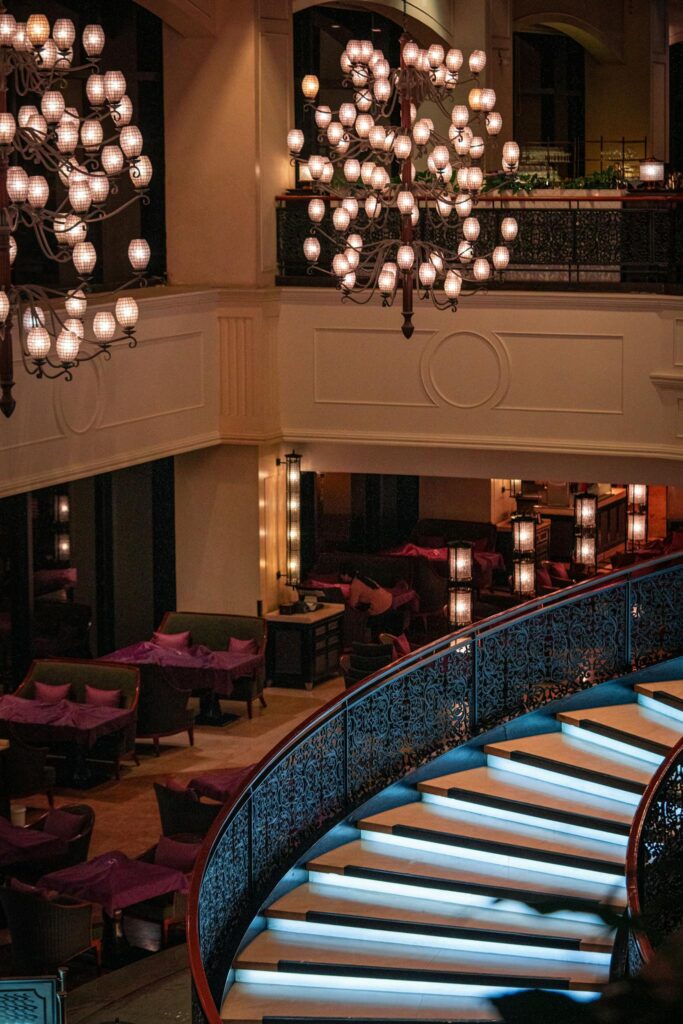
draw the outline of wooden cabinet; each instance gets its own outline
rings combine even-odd
[[[268,678],[277,685],[292,686],[304,686],[308,689],[328,676],[338,673],[342,646],[342,620],[345,609],[343,605],[329,604],[314,612],[282,616],[279,612],[268,613],[265,617],[268,624],[267,663]]]

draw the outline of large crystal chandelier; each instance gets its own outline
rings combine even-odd
[[[303,131],[293,128],[288,135],[288,147],[302,177],[310,178],[321,192],[307,204],[312,229],[303,246],[310,267],[335,277],[344,298],[363,303],[379,291],[383,305],[392,305],[399,290],[402,297],[403,335],[411,337],[414,293],[441,309],[456,309],[459,296],[480,288],[496,272],[503,272],[511,256],[507,245],[517,236],[517,223],[511,216],[501,219],[499,242],[488,253],[479,249],[480,222],[473,214],[484,179],[482,165],[487,139],[500,135],[503,117],[495,110],[496,91],[480,86],[479,77],[487,62],[483,50],[472,51],[466,63],[460,49],[445,50],[439,43],[424,51],[403,31],[400,66],[394,69],[370,40],[350,40],[341,57],[343,85],[353,91],[353,101],[343,102],[338,111],[315,103],[320,83],[313,74],[302,79],[302,90],[318,129],[317,143],[308,157],[301,156],[305,141]],[[519,166],[519,146],[513,141],[502,146],[502,170],[511,175]],[[420,116],[420,107],[427,102],[438,109],[448,125],[443,136],[429,116]],[[330,270],[320,267],[321,237],[333,250]],[[458,225],[456,244],[443,244],[443,228],[454,220]],[[467,104],[457,96],[461,87],[468,87]]]
[[[82,64],[75,66],[76,29],[71,19],[59,18],[52,26],[43,14],[34,14],[23,24],[0,6],[0,406],[7,418],[15,409],[12,335],[15,330],[26,371],[40,378],[71,377],[75,366],[100,356],[111,357],[110,347],[120,341],[134,347],[138,308],[133,297],[120,295],[110,311],[99,310],[87,327],[88,293],[99,253],[89,236],[92,226],[120,213],[137,201],[147,202],[153,165],[143,151],[143,137],[133,122],[133,109],[123,73],[112,69],[100,74],[99,59],[106,40],[101,25],[87,25],[82,32]],[[17,229],[32,229],[44,258],[73,266],[79,283],[65,292],[32,284],[12,284],[12,268],[17,252]],[[132,239],[127,250],[133,277],[116,292],[140,283],[150,260],[150,247],[144,239]],[[90,108],[84,115],[66,104],[63,93],[69,74],[89,72],[85,89]],[[29,99],[14,114],[7,109],[10,79],[16,96]]]

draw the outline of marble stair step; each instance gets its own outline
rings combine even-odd
[[[371,942],[351,943],[344,938],[311,937],[264,930],[235,958],[236,981],[249,983],[267,981],[273,985],[284,984],[334,985],[335,979],[369,989],[422,992],[428,994],[484,995],[535,987],[597,994],[608,979],[609,965],[562,962],[519,956],[495,955],[482,952],[399,946],[393,943]]]
[[[538,779],[570,789],[618,800],[636,808],[655,768],[640,759],[599,747],[595,744],[569,736],[561,732],[554,732],[486,744],[484,748],[489,766],[517,774]]]
[[[655,712],[635,703],[561,712],[557,716],[565,733],[603,747],[627,754],[657,766],[680,739],[683,730],[681,724],[661,713]]]
[[[410,993],[395,994],[348,988],[314,988],[294,985],[282,986],[236,983],[231,988],[221,1008],[222,1020],[235,1024],[312,1024],[319,1021],[335,1024],[412,1024],[490,1024],[501,1019],[495,1008],[487,999],[450,996],[434,996]]]
[[[418,851],[382,842],[382,835],[378,834],[367,840],[357,839],[319,855],[308,862],[309,879],[322,885],[329,884],[354,891],[396,894],[439,900],[442,904],[502,908],[513,908],[518,912],[536,914],[536,906],[546,911],[553,907],[552,918],[594,920],[593,914],[611,910],[621,912],[625,903],[624,885],[616,886],[604,880],[597,881],[545,873],[508,864],[482,864],[432,851]]]
[[[624,877],[625,851],[614,844],[593,838],[557,833],[534,826],[509,822],[487,816],[417,801],[360,820],[357,824],[363,837],[378,833],[387,841],[413,846],[417,849],[433,849],[459,857],[490,863],[511,863],[549,873],[569,873],[598,880],[605,878],[616,884]]]
[[[354,941],[362,939],[469,949],[478,944],[482,949],[505,954],[521,953],[535,957],[603,962],[610,957],[614,935],[606,927],[574,921],[561,921],[493,908],[445,906],[435,900],[378,893],[365,893],[307,883],[293,889],[271,905],[265,913],[269,927],[279,930],[290,930],[302,934],[333,934],[338,930]]]
[[[421,782],[417,788],[427,800],[435,797],[454,806],[500,817],[510,821],[522,821],[558,831],[573,831],[623,843],[627,841],[634,809],[617,801],[588,794],[582,794],[538,780],[522,777],[484,765]]]
[[[638,703],[642,706],[668,716],[671,720],[679,723],[683,722],[683,680],[668,680],[648,683],[639,683],[633,688],[638,695]]]

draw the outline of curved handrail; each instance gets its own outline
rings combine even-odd
[[[632,638],[633,625],[639,621],[641,600],[654,606],[662,587],[640,596],[633,590],[641,584],[651,584],[660,575],[683,568],[683,552],[653,559],[602,577],[596,577],[505,611],[441,638],[406,656],[338,695],[299,725],[256,765],[234,797],[225,805],[206,838],[195,867],[188,906],[187,929],[190,965],[196,993],[203,1018],[211,1024],[221,1024],[202,958],[199,913],[200,897],[215,850],[229,828],[241,817],[242,839],[250,846],[243,869],[250,872],[247,898],[255,899],[252,887],[252,842],[263,837],[254,827],[254,800],[278,767],[341,715],[351,713],[356,706],[381,698],[385,688],[405,682],[415,670],[426,676],[450,672],[449,655],[466,654],[467,667],[472,669],[472,687],[468,676],[466,682],[468,689],[460,692],[460,701],[469,703],[472,735],[490,725],[477,712],[478,663],[486,652],[483,646],[493,642],[493,655],[500,656],[500,638],[517,627],[531,633],[547,613],[556,613],[556,619],[591,598],[623,596],[623,607],[612,608],[604,637],[593,635],[586,641],[585,654],[595,656],[599,639],[613,639],[614,630],[623,629],[617,638],[625,644],[620,666],[624,673],[663,658],[659,647],[655,657],[648,649],[640,656]],[[340,812],[325,819],[323,832],[353,810],[353,797],[357,805],[374,793],[362,790],[362,799],[349,793],[346,779],[345,790],[339,801]],[[610,673],[592,677],[587,671],[574,683],[576,688],[619,675],[612,664]],[[391,782],[404,776],[417,765],[413,764],[398,769]],[[349,744],[349,723],[344,720],[342,742]],[[679,572],[681,592],[681,614],[683,610],[683,572]],[[679,649],[664,652],[666,657],[683,652],[683,640]],[[506,707],[502,707],[497,721],[505,720]],[[437,742],[430,756],[441,752]],[[233,936],[232,945],[237,949],[238,939]],[[241,845],[233,851],[242,855]]]
[[[644,831],[647,820],[651,810],[672,772],[683,763],[683,736],[669,753],[650,780],[636,811],[629,836],[626,861],[626,877],[628,917],[634,923],[631,927],[631,932],[637,944],[643,962],[647,963],[654,956],[654,945],[643,924],[644,912],[642,893],[643,880],[642,871],[642,862]]]

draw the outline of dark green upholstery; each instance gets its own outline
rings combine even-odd
[[[214,651],[226,651],[230,637],[241,639],[255,639],[264,657],[262,667],[254,675],[236,679],[229,700],[246,702],[249,718],[252,718],[252,701],[258,698],[263,707],[266,707],[263,691],[265,682],[266,621],[258,617],[212,613],[202,613],[177,611],[166,613],[159,627],[158,632],[172,634],[190,630],[190,644],[195,645],[201,644]]]

